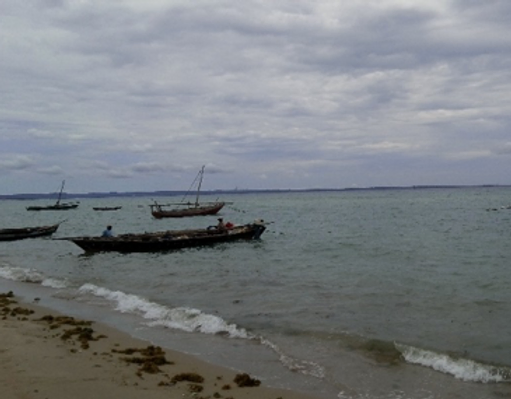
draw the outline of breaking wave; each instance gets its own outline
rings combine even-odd
[[[451,375],[460,380],[467,381],[488,383],[505,382],[511,382],[511,369],[507,367],[493,365],[481,363],[473,360],[460,357],[458,358],[449,355],[405,345],[399,344],[395,344],[397,349],[399,350],[406,361],[412,364],[416,364],[428,367],[440,372]]]
[[[0,278],[5,278],[3,279],[14,281],[27,283],[40,284],[40,285],[52,288],[64,288],[68,285],[65,281],[56,279],[48,278],[41,273],[33,269],[28,269],[19,267],[15,267],[7,265],[0,265]]]
[[[237,327],[235,324],[229,324],[219,317],[209,314],[204,313],[198,309],[183,307],[169,308],[147,300],[138,296],[124,293],[120,291],[114,291],[91,284],[85,284],[79,288],[79,293],[84,294],[91,294],[95,296],[103,298],[114,304],[116,310],[122,313],[129,313],[136,314],[149,321],[147,325],[154,326],[162,326],[181,330],[189,332],[199,332],[207,334],[218,334],[227,335],[233,338],[240,338],[251,339],[256,337],[250,335],[245,329]]]

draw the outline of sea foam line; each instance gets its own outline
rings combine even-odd
[[[147,300],[136,295],[129,294],[119,291],[114,291],[88,283],[83,285],[79,289],[79,293],[87,295],[88,294],[102,298],[114,304],[115,310],[124,313],[136,314],[148,320],[147,325],[152,326],[161,326],[191,332],[198,332],[208,334],[220,334],[232,338],[239,338],[259,341],[263,345],[269,348],[278,355],[281,362],[288,369],[304,374],[320,378],[324,377],[324,371],[321,366],[313,362],[295,359],[283,353],[278,346],[263,337],[252,334],[234,324],[230,324],[218,316],[207,314],[195,308],[180,307],[170,308]]]
[[[79,289],[80,294],[91,294],[95,296],[101,297],[115,304],[115,309],[123,313],[129,313],[136,314],[150,321],[147,325],[154,326],[162,326],[181,330],[189,332],[199,332],[207,334],[225,334],[232,338],[238,338],[253,339],[254,337],[243,328],[239,328],[234,324],[229,324],[219,317],[209,314],[204,313],[198,309],[183,307],[170,308],[147,300],[136,295],[127,294],[120,291],[112,291],[108,289],[91,284],[84,284]]]
[[[20,267],[16,267],[4,264],[0,266],[0,278],[13,281],[28,283],[39,284],[47,287],[59,289],[60,288],[67,288],[67,282],[63,280],[45,277],[42,273],[33,269],[29,269]]]
[[[511,369],[505,367],[501,367],[479,363],[470,359],[460,358],[454,358],[448,355],[414,347],[400,344],[395,344],[397,349],[401,352],[406,361],[413,364],[417,364],[431,368],[437,371],[452,375],[456,378],[464,381],[481,382],[485,383],[494,382],[511,382]]]

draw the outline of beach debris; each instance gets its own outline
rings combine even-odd
[[[24,316],[30,315],[34,313],[34,311],[30,309],[19,307],[17,307],[11,310],[11,316],[26,315]]]
[[[200,383],[204,382],[204,378],[200,375],[196,373],[190,373],[192,372],[188,373],[181,373],[174,376],[171,380],[173,382],[187,381],[191,382]]]
[[[75,327],[64,331],[59,337],[64,341],[70,341],[75,335],[78,342],[79,342],[82,349],[86,349],[90,348],[89,341],[97,341],[102,338],[106,338],[105,334],[94,337],[94,330],[91,328],[92,322],[84,320],[78,320],[69,316],[60,316],[46,315],[35,321],[42,321],[48,323],[51,330],[67,325]]]
[[[0,306],[2,306],[3,312],[4,314],[10,312],[10,308],[7,307],[9,306],[9,305],[17,303],[14,299],[14,295],[12,291],[7,292],[9,293],[4,293],[0,294]],[[8,308],[8,310],[5,310],[5,308]]]
[[[7,319],[7,316],[16,317],[20,318],[22,320],[27,320],[26,316],[33,314],[35,312],[32,310],[27,308],[23,308],[18,306],[12,309],[11,309],[10,305],[17,304],[17,301],[13,299],[14,295],[12,291],[8,292],[0,295],[0,299],[1,313],[3,319]],[[18,316],[23,316],[21,318]]]
[[[204,378],[200,375],[196,373],[190,373],[181,373],[176,375],[171,379],[171,383],[175,384],[175,383],[179,382],[184,381],[192,382],[192,384],[188,384],[188,390],[193,394],[199,393],[203,391],[204,387],[199,384],[204,382]]]
[[[260,385],[261,381],[250,377],[247,373],[243,373],[241,374],[237,374],[234,379],[234,381],[238,386],[239,387],[255,387]]]
[[[196,384],[189,384],[188,386],[188,390],[193,393],[198,393],[203,391],[204,387],[200,385]]]
[[[55,329],[60,327],[64,325],[79,326],[91,326],[93,322],[82,320],[76,320],[75,318],[68,316],[60,316],[46,315],[35,321],[45,321],[50,325],[50,329]]]
[[[121,359],[128,363],[140,365],[137,375],[141,376],[143,372],[151,374],[161,373],[159,366],[170,364],[174,364],[166,359],[165,354],[161,347],[151,345],[144,349],[130,348],[122,350],[112,349],[112,352],[121,354],[132,355],[137,353],[142,356],[124,357]]]
[[[93,329],[88,327],[85,328],[81,327],[76,327],[76,328],[65,330],[61,337],[62,340],[67,341],[73,338],[73,336],[77,336],[77,340],[81,343],[81,349],[89,349],[89,341],[93,341],[97,340],[93,336]]]

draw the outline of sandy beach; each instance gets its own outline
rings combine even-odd
[[[124,398],[168,399],[187,398],[203,399],[210,398],[241,399],[313,399],[313,397],[300,393],[266,387],[258,380],[250,375],[210,364],[189,355],[158,347],[102,324],[62,315],[33,303],[23,303],[13,291],[0,293],[0,358],[1,362],[0,385],[0,398],[5,399],[15,398],[40,399]]]

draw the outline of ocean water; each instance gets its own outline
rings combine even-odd
[[[155,254],[86,254],[71,242],[45,238],[0,243],[0,290],[11,290],[27,299],[41,298],[40,304],[69,314],[111,324],[131,334],[163,346],[193,354],[208,361],[251,373],[267,385],[309,392],[321,398],[358,399],[511,398],[511,208],[511,188],[475,188],[379,190],[237,194],[220,198],[234,203],[224,208],[220,215],[227,221],[242,224],[261,218],[270,222],[261,240]],[[152,231],[214,225],[217,217],[153,220],[149,208],[152,198],[128,198],[84,199],[77,210],[57,212],[27,212],[24,207],[48,201],[0,201],[1,227],[19,227],[54,223],[66,219],[53,238],[83,235],[99,235],[107,224],[112,224],[116,233]],[[95,212],[91,207],[123,205],[117,212]],[[169,197],[158,202],[176,201]]]

